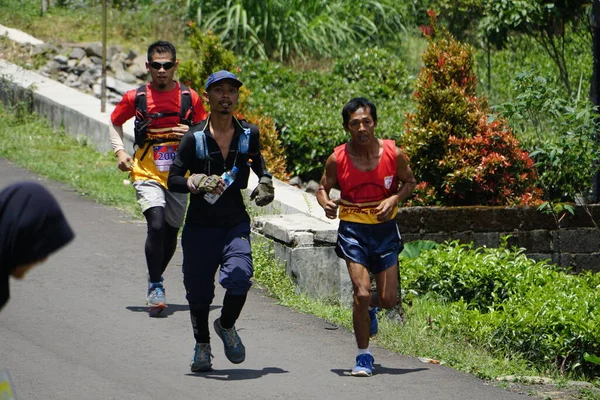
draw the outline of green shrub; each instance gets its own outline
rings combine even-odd
[[[370,49],[358,54],[354,54],[338,61],[330,70],[320,71],[296,71],[283,65],[266,62],[247,62],[241,70],[249,77],[248,86],[253,94],[248,100],[249,108],[260,111],[273,119],[280,134],[280,138],[286,150],[289,172],[305,179],[319,179],[323,171],[324,163],[334,147],[347,141],[348,137],[342,127],[341,109],[345,103],[354,97],[363,96],[370,98],[378,107],[379,122],[377,132],[378,136],[396,139],[402,134],[404,114],[408,107],[408,95],[410,79],[403,65],[389,52],[379,49]],[[382,70],[385,74],[379,75]]]
[[[485,98],[476,97],[477,78],[473,72],[473,53],[471,47],[458,42],[445,30],[436,28],[436,15],[430,11],[431,26],[422,29],[430,44],[423,56],[424,67],[418,79],[415,97],[417,101],[417,112],[407,116],[407,131],[401,142],[411,159],[410,164],[418,180],[424,182],[418,193],[420,202],[429,201],[426,205],[439,203],[450,206],[461,205],[486,205],[535,204],[539,202],[540,190],[535,187],[535,173],[532,160],[522,148],[503,119],[488,118],[490,111]]]
[[[332,73],[337,76],[344,78],[347,82],[361,84],[367,92],[364,97],[380,98],[385,99],[394,98],[400,95],[408,95],[409,87],[408,75],[405,66],[399,58],[388,51],[384,49],[368,47],[363,53],[356,53],[351,55],[336,62],[332,69]]]
[[[539,184],[544,190],[544,199],[551,201],[574,201],[576,195],[588,193],[591,189],[592,178],[595,171],[595,163],[598,158],[600,150],[596,136],[598,128],[596,120],[597,115],[588,99],[579,102],[562,98],[559,90],[552,88],[547,79],[536,70],[517,73],[511,85],[513,93],[513,99],[497,107],[500,113],[509,120],[522,139],[523,144],[529,148],[538,173]]]
[[[509,249],[504,245],[499,248],[474,248],[470,245],[451,242],[422,253],[419,258],[403,260],[402,276],[403,288],[408,297],[435,294],[450,306],[450,312],[435,316],[437,329],[464,337],[473,343],[484,344],[490,351],[500,354],[519,352],[542,371],[554,366],[562,371],[580,372],[590,376],[600,372],[600,366],[585,362],[584,353],[600,355],[600,276],[589,273],[573,275],[544,261],[538,262],[526,257],[522,249]]]
[[[218,37],[211,32],[205,32],[198,28],[195,23],[188,23],[189,29],[188,39],[192,54],[187,56],[186,60],[180,62],[178,69],[178,74],[182,82],[201,93],[204,91],[204,85],[209,75],[214,72],[223,69],[236,72],[236,61],[235,57],[231,51],[224,48]]]
[[[476,53],[476,70],[482,81],[482,85],[491,104],[495,105],[510,101],[516,96],[513,82],[516,74],[530,71],[534,71],[546,79],[547,90],[557,90],[559,98],[568,98],[564,84],[558,72],[556,64],[541,45],[533,38],[526,36],[520,35],[511,38],[506,44],[506,48],[499,50],[490,49],[489,54],[487,49],[482,49]],[[564,43],[566,57],[565,62],[567,63],[571,80],[570,85],[574,88],[573,99],[587,99],[589,93],[593,64],[593,54],[589,41],[582,37],[577,33],[571,33]],[[488,75],[488,55],[490,71]]]
[[[218,37],[210,32],[203,32],[193,23],[189,23],[190,32],[189,39],[191,48],[195,55],[180,64],[178,71],[181,80],[191,87],[197,89],[200,93],[204,92],[204,84],[209,75],[218,70],[225,69],[236,73],[242,81],[245,81],[244,73],[239,66],[236,66],[236,59],[232,52],[224,48]],[[248,101],[252,94],[245,84],[240,90],[240,96],[238,106],[238,117],[243,118],[258,126],[261,133],[262,152],[270,172],[277,178],[285,181],[289,179],[289,174],[287,170],[286,156],[273,121],[259,112],[248,110]]]

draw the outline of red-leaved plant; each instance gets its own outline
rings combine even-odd
[[[504,120],[492,114],[485,98],[478,98],[476,94],[477,78],[473,72],[473,52],[470,46],[456,41],[447,30],[437,26],[435,12],[429,10],[430,26],[421,29],[429,44],[423,55],[424,64],[417,81],[417,89],[414,95],[417,102],[417,113],[407,115],[406,132],[400,143],[410,157],[410,165],[420,183],[406,205],[534,205],[540,203],[541,190],[535,186],[536,175],[533,162],[527,153],[521,149],[520,144]]]

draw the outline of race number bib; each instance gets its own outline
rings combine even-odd
[[[169,145],[157,145],[153,146],[154,162],[156,167],[158,171],[163,172],[169,171],[171,165],[172,165],[176,155],[176,151],[178,147],[178,144],[173,144]]]

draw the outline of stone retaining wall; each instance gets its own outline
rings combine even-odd
[[[553,216],[542,212],[532,207],[416,207],[400,209],[397,220],[405,242],[420,240],[432,240],[440,243],[445,241],[458,240],[462,242],[473,242],[475,246],[498,247],[503,236],[511,235],[508,244],[526,249],[526,254],[535,259],[550,259],[553,263],[570,267],[577,272],[587,270],[600,271],[600,231],[594,221],[600,221],[600,205],[574,206],[575,215],[567,213],[558,224]]]

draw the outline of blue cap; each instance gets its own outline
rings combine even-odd
[[[238,86],[239,87],[243,85],[243,83],[238,79],[236,75],[228,71],[224,70],[220,70],[210,75],[206,82],[205,87],[208,91],[209,86],[222,80],[229,79],[229,80],[233,80]]]

